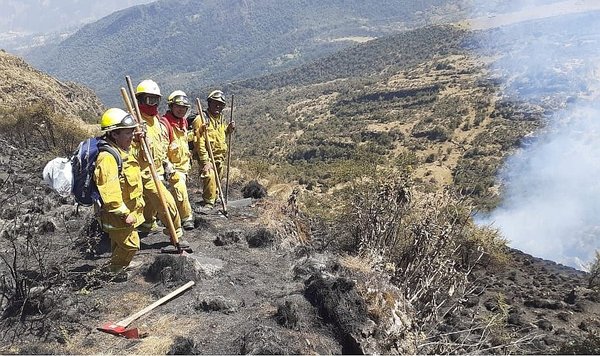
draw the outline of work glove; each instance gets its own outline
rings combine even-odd
[[[204,131],[205,133],[207,127],[206,124],[201,124],[197,129],[195,134],[199,137],[201,137],[204,135]]]
[[[171,177],[175,172],[175,170],[171,162],[167,160],[164,160],[163,163],[164,172],[166,181],[169,181]]]
[[[143,122],[139,124],[139,129],[134,132],[134,140],[138,142],[141,142],[146,136],[147,130],[147,126],[146,122]]]
[[[136,222],[136,218],[134,214],[130,213],[124,217],[124,221],[126,225],[130,226],[134,226],[134,225]]]
[[[182,172],[176,171],[170,178],[169,183],[171,184],[175,184],[182,181],[185,182],[186,180],[186,174]]]

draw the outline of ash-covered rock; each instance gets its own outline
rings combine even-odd
[[[267,189],[255,180],[252,181],[251,181],[242,188],[242,194],[244,198],[250,198],[259,199],[263,198],[267,196]]]
[[[185,254],[177,255],[166,254],[157,256],[146,272],[146,277],[152,281],[159,281],[163,283],[182,281],[187,281],[191,280],[196,281],[203,279],[209,278],[223,268],[224,264],[222,260],[183,253]]]
[[[257,248],[268,247],[272,246],[275,240],[275,236],[270,230],[263,228],[258,228],[258,229],[251,231],[247,234],[246,239],[249,247]]]

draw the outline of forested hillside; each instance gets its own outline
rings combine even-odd
[[[287,72],[235,83],[225,87],[226,91],[238,95],[237,119],[241,128],[238,138],[238,155],[251,160],[262,161],[266,155],[273,166],[263,173],[283,176],[320,192],[334,192],[353,179],[371,175],[380,167],[389,167],[402,171],[407,170],[424,190],[446,188],[471,198],[482,208],[496,207],[500,194],[496,177],[505,157],[519,148],[524,137],[537,131],[552,112],[564,105],[569,96],[588,86],[584,72],[572,71],[568,77],[559,71],[533,71],[533,76],[527,75],[509,79],[500,71],[492,72],[495,61],[501,62],[503,52],[523,58],[521,72],[530,74],[527,48],[510,41],[488,42],[489,33],[474,34],[456,27],[429,27],[375,40],[340,52]],[[565,66],[576,51],[593,51],[590,43],[573,41],[573,31],[560,36],[544,37],[541,31],[530,33],[540,43],[560,42],[575,47],[551,59],[557,68]],[[520,25],[525,34],[530,27],[563,26],[593,15],[576,16],[539,23]],[[508,96],[504,93],[526,94],[530,91],[529,100],[523,102],[523,95]],[[592,36],[585,29],[581,29],[580,37]]]
[[[81,82],[93,88],[105,102],[113,104],[119,102],[118,89],[126,73],[134,78],[151,77],[157,78],[166,91],[179,86],[193,87],[251,77],[290,68],[356,43],[428,23],[434,19],[438,22],[453,21],[465,17],[467,0],[385,1],[285,1],[277,0],[255,1],[197,1],[181,0],[176,2],[163,0],[117,12],[83,28],[55,47],[43,48],[25,55],[29,61],[40,68],[60,78]]]

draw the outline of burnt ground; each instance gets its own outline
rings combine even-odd
[[[77,211],[70,198],[61,198],[41,185],[40,152],[18,150],[2,141],[0,156],[2,200],[0,243],[2,283],[0,353],[42,354],[59,353],[96,354],[268,354],[415,353],[431,350],[417,347],[445,336],[455,346],[444,349],[457,353],[556,353],[565,342],[582,339],[600,330],[600,294],[587,288],[587,274],[513,250],[508,264],[500,268],[480,268],[472,273],[473,290],[459,299],[460,306],[439,321],[435,329],[438,336],[422,333],[421,322],[415,319],[410,305],[402,301],[402,290],[390,284],[390,277],[357,259],[338,256],[324,249],[305,220],[291,207],[268,197],[241,208],[230,207],[227,219],[215,210],[196,214],[195,229],[185,235],[194,252],[186,256],[159,253],[169,240],[160,230],[142,239],[142,248],[135,258],[126,281],[114,281],[102,269],[110,256],[107,243],[94,229],[90,212],[84,208]],[[190,280],[196,281],[194,287],[131,323],[145,337],[134,340],[99,332],[96,328],[107,322],[123,319]],[[233,187],[232,200],[241,198],[241,185]],[[192,188],[194,207],[200,197],[197,188]],[[483,330],[472,328],[475,322],[489,326]],[[464,346],[478,344],[475,349]]]
[[[296,258],[294,248],[282,249],[276,244],[273,232],[259,226],[256,221],[263,202],[242,211],[229,208],[229,219],[224,218],[216,209],[210,214],[198,216],[195,221],[197,228],[187,233],[186,238],[194,252],[187,255],[161,254],[159,249],[168,246],[168,237],[160,232],[153,233],[142,239],[142,249],[136,256],[127,281],[121,282],[111,281],[101,268],[108,262],[110,255],[108,243],[104,237],[97,236],[84,242],[83,235],[73,241],[77,250],[67,252],[73,257],[61,262],[70,291],[48,289],[42,301],[56,312],[31,310],[25,319],[38,315],[49,314],[51,318],[31,327],[26,325],[4,335],[6,342],[1,352],[35,353],[165,353],[172,349],[173,340],[178,336],[183,337],[177,344],[180,353],[234,354],[245,353],[340,353],[342,349],[329,326],[317,316],[309,302],[303,297],[305,276],[292,270]],[[131,325],[147,337],[134,341],[95,331],[104,322],[121,320],[188,281],[193,280],[197,283],[193,288],[149,313]],[[90,219],[87,211],[77,218],[70,203],[54,207],[67,216],[67,225],[72,222],[87,232]],[[287,305],[294,309],[289,322],[279,309]],[[44,239],[61,239],[59,227],[53,232],[44,234]],[[57,295],[61,300],[53,300]]]
[[[356,321],[354,307],[331,311],[340,301],[334,288],[339,277],[321,273],[330,269],[335,260],[325,254],[317,253],[305,238],[306,228],[289,216],[288,207],[270,199],[256,199],[248,206],[241,208],[230,207],[227,219],[216,209],[210,212],[198,212],[194,229],[185,235],[194,252],[186,255],[161,254],[161,249],[169,245],[167,236],[157,231],[142,239],[142,250],[136,255],[126,281],[117,281],[103,269],[110,257],[109,241],[97,230],[89,208],[76,209],[71,198],[62,198],[42,185],[40,174],[45,162],[35,164],[42,152],[23,153],[7,145],[1,145],[4,154],[0,159],[6,182],[3,186],[4,208],[0,213],[3,225],[0,268],[2,279],[0,353],[130,353],[275,354],[322,353],[335,354],[371,350],[368,345],[360,346],[361,323],[366,322],[364,302],[359,300],[352,281],[344,279],[346,290],[363,315]],[[123,319],[191,280],[196,281],[194,287],[132,323],[144,337],[136,341],[99,332],[96,327]],[[306,293],[313,283],[330,283],[330,287],[312,295]],[[242,188],[259,195],[260,191],[240,186],[232,186],[232,201],[241,197]],[[193,205],[198,209],[199,191],[192,187]],[[323,307],[322,298],[331,304]]]
[[[519,353],[533,354],[564,353],[568,350],[581,351],[581,342],[596,337],[595,354],[599,351],[596,336],[600,330],[600,291],[588,289],[588,273],[535,257],[514,249],[510,253],[509,265],[501,269],[474,271],[477,280],[473,294],[464,300],[461,315],[452,315],[446,323],[441,323],[448,331],[461,329],[466,330],[469,318],[479,318],[490,322],[494,326],[490,328],[492,346],[505,344],[508,340],[522,343],[517,348]],[[568,349],[574,344],[580,348]],[[460,333],[459,340],[467,333]]]

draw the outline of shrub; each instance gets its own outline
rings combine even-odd
[[[419,348],[419,353],[444,353],[451,349],[446,338],[437,329],[440,321],[449,313],[453,313],[462,307],[460,302],[474,290],[469,277],[474,267],[484,262],[505,260],[505,243],[493,230],[477,228],[472,221],[470,207],[465,201],[446,192],[429,193],[413,193],[414,185],[404,176],[397,177],[391,174],[386,176],[382,175],[354,186],[349,194],[347,203],[332,230],[337,234],[334,243],[347,252],[367,259],[375,268],[386,270],[387,265],[394,265],[392,280],[397,287],[404,292],[404,297],[415,309],[421,331],[431,340]],[[484,324],[470,325],[474,329],[482,331],[482,338],[491,338],[490,325]],[[460,346],[465,350],[477,350],[483,347],[484,342]],[[413,195],[420,198],[413,199]]]
[[[600,289],[600,251],[597,250],[596,253],[595,261],[590,265],[589,271],[588,288],[593,289]]]
[[[5,271],[0,282],[0,305],[4,306],[0,320],[8,320],[8,325],[15,326],[10,330],[17,335],[23,331],[17,330],[21,327],[26,329],[35,327],[25,322],[31,317],[41,321],[48,317],[54,309],[58,300],[56,297],[68,282],[66,278],[66,272],[63,267],[65,261],[72,257],[67,243],[60,247],[46,236],[36,233],[35,229],[40,223],[39,215],[33,214],[24,214],[23,219],[18,218],[4,225],[0,239],[0,245],[5,246],[0,253],[0,270]],[[13,324],[10,320],[18,320],[21,324]]]
[[[502,238],[497,229],[485,226],[481,227],[474,224],[469,224],[465,229],[464,241],[461,247],[461,263],[466,266],[471,265],[477,260],[486,265],[499,266],[504,266],[509,260],[509,252],[506,239]]]
[[[48,106],[43,103],[38,103],[25,108],[15,108],[13,111],[0,113],[2,120],[0,120],[0,127],[5,137],[18,147],[23,147],[36,146],[60,155],[69,155],[74,151],[78,143],[91,134],[91,133],[74,121],[64,117],[57,116]]]

